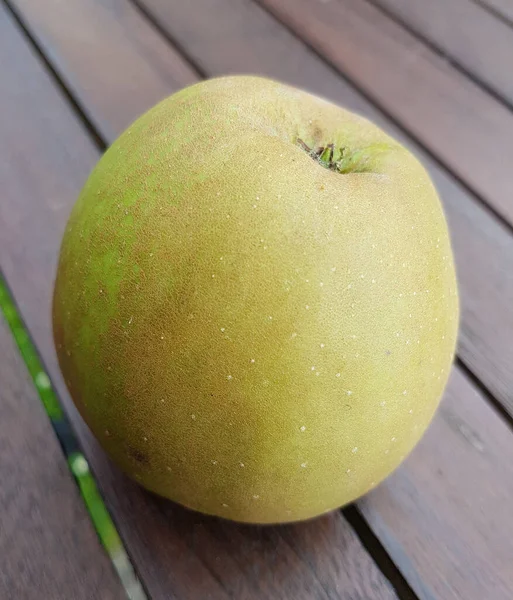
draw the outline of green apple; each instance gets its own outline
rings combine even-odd
[[[63,240],[54,294],[54,337],[62,371],[77,408],[106,451],[121,468],[148,489],[198,511],[244,522],[269,523],[306,519],[337,508],[364,494],[391,473],[418,442],[433,416],[446,383],[454,353],[458,322],[458,298],[452,254],[445,218],[435,190],[423,167],[409,151],[368,121],[309,93],[261,78],[241,76],[213,79],[182,90],[143,115],[110,147],[91,174],[72,213]]]

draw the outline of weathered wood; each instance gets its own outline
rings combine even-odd
[[[197,76],[194,70],[173,47],[169,45],[139,13],[129,1],[107,0],[86,1],[80,0],[47,0],[35,2],[28,0],[15,0],[9,3],[30,29],[32,36],[51,61],[54,69],[69,73],[68,89],[93,125],[109,139],[113,139],[133,121],[139,114],[171,93],[194,82]]]
[[[491,13],[503,19],[507,23],[513,26],[513,3],[509,0],[469,0],[475,2],[480,5],[489,9]]]
[[[360,543],[339,512],[307,522],[277,527],[242,526],[215,519],[206,519],[194,513],[183,511],[163,500],[158,500],[163,516],[173,521],[174,532],[198,555],[204,564],[222,584],[230,598],[249,600],[257,599],[310,600],[314,598],[321,600],[357,600],[397,598],[367,555],[362,553]]]
[[[513,553],[513,520],[510,507],[513,494],[513,432],[486,403],[466,377],[456,370],[453,374],[442,406],[432,426],[419,446],[395,474],[358,504],[371,526],[420,597],[425,599],[510,600],[513,595],[513,571],[510,566]]]
[[[147,494],[110,464],[74,410],[60,375],[51,338],[49,311],[52,284],[59,242],[63,232],[66,218],[86,175],[98,157],[98,153],[70,108],[0,5],[0,49],[2,80],[0,91],[1,120],[0,179],[3,194],[0,206],[0,263],[26,321],[69,412],[97,479],[135,565],[153,600],[201,600],[291,598],[306,600],[312,598],[353,600],[370,598],[393,600],[396,595],[341,514],[337,512],[320,521],[319,529],[311,530],[313,523],[288,528],[286,540],[280,528],[249,528],[205,518]],[[314,565],[307,562],[310,551],[325,559]],[[333,546],[337,547],[337,563],[333,563]],[[350,561],[352,569],[345,569],[345,561]],[[107,86],[103,93],[109,98],[110,90]]]
[[[339,0],[335,2],[320,3],[315,0],[258,0],[304,38],[414,136],[489,204],[513,225],[513,206],[510,193],[513,182],[510,155],[510,141],[513,136],[513,113],[452,66],[446,59],[437,55],[381,11],[364,0]]]
[[[513,32],[512,28],[489,12],[486,8],[470,0],[431,0],[427,2],[420,0],[372,0],[372,3],[382,7],[389,13],[438,48],[443,55],[459,64],[470,74],[513,106],[513,77],[511,73],[513,52]]]
[[[44,598],[55,600],[94,600],[123,600],[126,595],[107,555],[103,550],[67,465],[48,418],[42,407],[8,328],[0,313],[0,528],[0,599],[37,600]]]

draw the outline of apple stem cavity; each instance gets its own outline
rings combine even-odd
[[[308,146],[301,138],[297,138],[297,143],[301,149],[305,151],[311,158],[325,168],[342,174],[371,172],[371,168],[369,164],[370,159],[376,154],[376,151],[381,151],[385,149],[382,144],[378,144],[379,148],[371,147],[358,150],[351,153],[347,147],[340,147],[336,148],[334,144],[330,143],[325,146],[320,146],[316,148]]]

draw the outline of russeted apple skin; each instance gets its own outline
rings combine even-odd
[[[89,178],[71,214],[62,243],[53,303],[54,338],[62,372],[78,410],[111,459],[145,488],[198,511],[248,523],[275,523],[308,519],[355,500],[389,475],[416,445],[433,417],[448,377],[454,353],[458,326],[458,298],[451,246],[440,200],[424,168],[410,152],[367,120],[303,91],[258,77],[238,76],[209,80],[183,90],[166,99],[133,123],[104,154]],[[322,164],[313,150],[330,144],[347,158],[343,171]]]

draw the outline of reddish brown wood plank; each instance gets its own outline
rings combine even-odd
[[[51,339],[49,310],[52,284],[58,248],[67,215],[88,172],[99,155],[76,118],[0,4],[0,53],[2,70],[0,136],[3,142],[0,152],[0,180],[4,197],[0,205],[0,264],[11,286],[23,315],[71,416],[89,460],[135,565],[153,600],[166,599],[194,600],[235,598],[253,600],[275,598],[363,600],[369,598],[392,600],[397,597],[340,513],[327,516],[316,524],[308,523],[285,529],[243,527],[206,518],[151,496],[127,479],[106,460],[73,408],[59,372]],[[308,564],[309,552],[320,558],[316,564]],[[108,86],[104,92],[107,98],[110,93]]]
[[[380,6],[390,14],[436,47],[440,52],[460,65],[470,74],[513,106],[513,78],[512,74],[513,40],[513,29],[480,5],[468,0],[431,0],[427,3],[423,0],[371,0],[373,4]]]
[[[511,168],[510,141],[513,137],[513,113],[391,19],[365,0],[342,0],[320,3],[316,0],[258,0],[285,22],[349,77],[487,202],[513,225],[513,205],[511,198],[513,175]]]
[[[103,550],[67,465],[48,418],[39,400],[7,326],[0,313],[0,545],[0,599],[37,600],[44,598],[55,600],[123,600],[126,595],[107,555]]]
[[[359,503],[365,517],[405,574],[420,598],[451,600],[461,599],[470,600],[510,600],[513,596],[513,571],[510,566],[513,555],[513,521],[510,508],[513,495],[513,447],[511,430],[486,403],[465,376],[456,370],[453,374],[442,406],[430,430],[406,463],[388,480]]]

